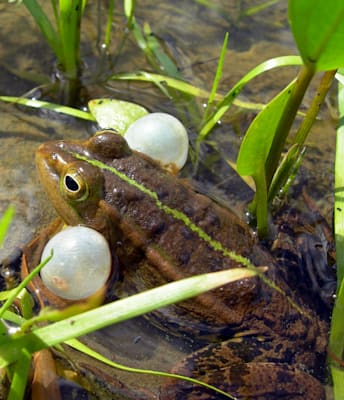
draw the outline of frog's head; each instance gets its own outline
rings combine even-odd
[[[44,143],[38,149],[36,153],[36,163],[41,181],[52,203],[59,214],[67,224],[72,225],[83,224],[96,227],[95,224],[100,222],[101,218],[99,204],[105,197],[103,170],[81,159],[84,158],[91,160],[96,160],[107,163],[116,158],[124,157],[130,154],[130,150],[125,140],[119,135],[111,131],[102,131],[86,141],[60,141]]]

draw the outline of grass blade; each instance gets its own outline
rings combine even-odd
[[[214,391],[226,397],[231,399],[235,399],[233,396],[211,385],[205,383],[196,379],[181,375],[155,370],[149,370],[129,367],[112,361],[91,349],[79,341],[75,339],[72,340],[68,341],[67,340],[66,344],[73,348],[86,354],[91,357],[108,365],[114,368],[124,371],[132,373],[141,374],[145,374],[163,377],[170,378],[178,379],[190,382],[197,385],[202,386],[206,388]]]
[[[120,322],[185,299],[196,296],[206,291],[223,285],[234,280],[248,278],[253,276],[257,273],[246,268],[239,268],[207,274],[192,277],[164,285],[160,287],[113,302],[94,309],[35,330],[29,333],[4,338],[0,346],[0,368],[5,367],[10,364],[17,361],[21,354],[19,350],[25,348],[31,353],[66,341],[102,328],[109,325]]]
[[[277,67],[297,65],[302,65],[302,59],[298,56],[283,56],[270,59],[260,64],[251,70],[232,87],[227,93],[224,98],[217,106],[215,111],[207,120],[203,125],[200,131],[198,139],[199,142],[202,142],[217,123],[228,110],[232,104],[235,98],[238,96],[245,85],[257,76],[267,71]]]
[[[2,217],[0,221],[0,247],[1,247],[6,235],[12,220],[14,216],[15,212],[14,206],[10,205],[6,210]]]
[[[39,272],[47,263],[52,257],[52,255],[47,258],[47,259],[40,263],[37,267],[33,269],[29,275],[14,289],[9,292],[10,294],[4,304],[1,306],[0,311],[0,318],[2,318],[4,314],[8,309],[19,294],[28,284],[34,276],[38,274]]]
[[[149,82],[153,83],[159,86],[163,85],[193,96],[203,98],[207,98],[210,96],[210,92],[199,88],[182,80],[169,77],[164,75],[143,71],[136,71],[138,72],[124,73],[119,73],[111,76],[110,80],[131,80]],[[221,100],[223,97],[220,95],[216,94],[215,97],[216,100]]]
[[[60,104],[51,103],[43,101],[27,99],[27,98],[20,97],[4,96],[0,96],[0,100],[2,101],[14,103],[30,107],[36,108],[40,108],[53,111],[74,117],[79,118],[86,120],[95,122],[96,121],[92,114],[81,110],[70,107],[60,105]]]
[[[29,374],[31,363],[31,355],[26,349],[22,349],[20,356],[15,364],[13,373],[12,380],[7,400],[14,400],[23,399],[26,390],[26,386]]]
[[[61,50],[59,37],[56,30],[51,23],[47,16],[42,9],[36,0],[23,0],[23,3],[26,7],[34,19],[36,23],[39,28],[55,54],[60,63],[63,58]]]
[[[224,61],[225,56],[227,48],[229,34],[226,32],[222,47],[221,53],[220,55],[214,80],[212,87],[212,89],[207,102],[207,106],[203,117],[203,121],[207,120],[208,117],[210,112],[211,106],[213,105],[218,87],[220,79],[221,79]]]

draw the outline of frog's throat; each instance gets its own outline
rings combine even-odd
[[[254,271],[269,287],[286,296],[287,301],[301,314],[305,316],[311,320],[311,316],[306,313],[279,287],[273,282],[265,276],[262,269],[253,265],[246,257],[239,255],[223,246],[219,241],[213,239],[201,228],[192,222],[188,216],[182,212],[172,208],[162,203],[159,199],[157,193],[147,188],[133,179],[130,178],[126,175],[115,168],[101,162],[101,161],[89,158],[80,154],[71,152],[74,157],[90,164],[103,170],[106,170],[114,174],[125,182],[139,190],[154,200],[155,203],[158,208],[174,218],[184,223],[186,227],[195,233],[216,251],[221,252],[224,256],[229,258],[245,267]]]

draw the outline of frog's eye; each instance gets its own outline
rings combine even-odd
[[[72,169],[66,172],[61,178],[61,188],[64,194],[71,200],[78,201],[82,201],[86,199],[89,195],[89,187],[83,176],[82,176],[78,170]]]

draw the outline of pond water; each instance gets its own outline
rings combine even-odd
[[[225,33],[229,31],[229,40],[219,92],[225,93],[250,69],[269,58],[297,53],[287,22],[287,2],[282,0],[250,15],[244,12],[264,1],[213,1],[209,7],[197,1],[164,1],[156,2],[139,0],[135,14],[139,25],[147,24],[166,52],[175,61],[179,71],[190,83],[207,90],[211,89]],[[2,183],[0,187],[0,216],[10,203],[16,207],[16,215],[0,253],[0,260],[5,259],[35,236],[56,215],[38,181],[34,161],[34,153],[40,143],[53,139],[87,138],[96,131],[96,125],[48,111],[40,111],[0,102],[1,125],[0,130],[0,171]],[[113,97],[139,103],[151,111],[169,112],[180,118],[188,128],[191,141],[195,140],[197,129],[206,99],[192,99],[178,95],[169,99],[151,84],[132,81],[107,81],[107,77],[114,73],[143,70],[154,71],[132,36],[127,35],[122,9],[117,5],[112,42],[108,58],[102,56],[99,45],[104,37],[105,7],[103,3],[90,2],[86,9],[82,29],[82,55],[84,63],[84,82],[89,98]],[[54,68],[55,58],[23,6],[0,4],[1,33],[0,50],[0,95],[20,96],[48,82]],[[223,118],[209,138],[209,145],[202,147],[200,167],[196,176],[190,160],[182,175],[195,180],[202,190],[224,202],[239,213],[243,212],[253,193],[237,176],[227,163],[235,161],[240,141],[256,112],[234,106]],[[167,371],[184,352],[189,352],[194,343],[180,339],[176,344],[169,336],[162,337],[152,328],[147,329],[145,320],[140,319],[117,328],[94,334],[87,339],[98,350],[108,355],[107,344],[116,342],[116,361],[144,368],[161,368]],[[305,161],[296,182],[293,197],[288,200],[292,206],[303,206],[302,189],[312,198],[330,226],[332,219],[333,166],[335,142],[335,123],[330,100],[322,110],[309,138]],[[259,76],[243,90],[240,100],[264,104],[296,76],[297,68],[280,68]],[[119,373],[129,386],[144,385],[145,378]],[[314,87],[305,96],[303,107],[307,108],[312,98]],[[148,378],[148,387],[153,390],[158,384],[156,378]],[[73,353],[76,364],[83,365],[83,360]]]

